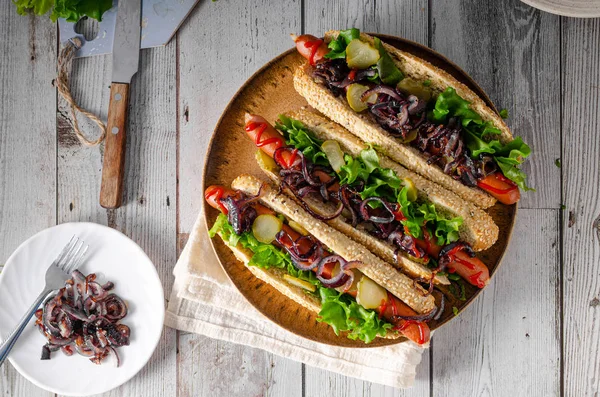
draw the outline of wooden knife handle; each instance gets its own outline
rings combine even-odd
[[[108,117],[107,133],[105,144],[102,178],[100,194],[100,205],[105,208],[110,209],[121,207],[122,199],[126,145],[126,131],[127,115],[129,96],[129,84],[119,83],[111,83]]]

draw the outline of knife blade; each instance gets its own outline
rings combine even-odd
[[[142,2],[142,10],[141,49],[162,46],[167,44],[200,0],[150,0]],[[84,26],[97,23],[90,19],[78,22],[68,22],[64,19],[58,19],[60,41],[64,42],[75,37],[79,38],[84,45],[75,53],[75,57],[85,57],[98,55],[111,54],[113,50],[113,44],[115,32],[116,17],[120,1],[113,0],[113,8],[106,12],[98,24],[96,37],[88,37],[89,41],[83,34]]]
[[[129,88],[132,77],[137,73],[139,66],[141,19],[141,0],[120,1],[115,27],[115,36],[113,45],[112,64],[112,80],[110,94],[106,140],[105,145],[100,196],[100,205],[105,208],[112,209],[120,207],[122,202],[122,197],[125,162],[127,114],[129,101]]]
[[[141,36],[141,0],[128,0],[121,2],[118,9],[115,27],[115,36],[113,45],[112,64],[112,81],[120,83],[130,83],[132,77],[138,71]]]

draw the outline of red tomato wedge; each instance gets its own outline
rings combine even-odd
[[[484,190],[494,197],[503,204],[510,205],[519,201],[520,197],[520,192],[518,186],[499,172],[488,175],[477,183],[478,187]]]

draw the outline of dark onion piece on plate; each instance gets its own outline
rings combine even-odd
[[[127,306],[121,298],[114,294],[108,294],[107,290],[114,289],[114,285],[111,281],[102,285],[96,282],[96,274],[91,274],[86,277],[80,271],[73,271],[70,279],[65,282],[65,287],[61,289],[55,294],[46,299],[42,308],[36,311],[36,325],[47,341],[42,350],[42,359],[51,359],[51,353],[60,349],[68,356],[76,351],[81,355],[88,358],[94,363],[99,364],[109,355],[114,355],[118,366],[120,359],[114,348],[129,344],[130,330],[126,325],[116,323],[127,315]],[[243,197],[240,202],[247,199]]]
[[[106,298],[103,303],[106,308],[106,312],[105,316],[109,321],[115,322],[125,317],[128,313],[128,309],[126,303],[118,296],[114,294],[109,294]]]

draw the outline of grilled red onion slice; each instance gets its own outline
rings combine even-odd
[[[400,249],[407,253],[413,257],[425,261],[429,260],[428,256],[423,249],[419,247],[416,243],[415,239],[411,236],[402,232],[402,230],[398,229],[391,233],[388,237],[388,242],[395,245]]]
[[[384,200],[379,197],[370,197],[362,201],[360,205],[360,212],[364,220],[369,221],[375,223],[383,223],[385,224],[393,222],[395,218],[394,209],[391,204],[388,203]],[[383,208],[388,213],[384,216],[380,216],[370,215],[368,204],[371,202],[379,202]]]
[[[46,344],[42,347],[41,360],[49,360],[51,357],[51,352],[58,350],[59,349],[50,344]]]
[[[99,364],[108,356],[114,356],[116,363],[121,363],[115,348],[129,344],[130,330],[126,325],[117,323],[127,315],[127,306],[123,300],[113,293],[106,292],[114,288],[114,284],[110,282],[103,284],[96,282],[96,274],[91,274],[86,277],[80,271],[73,271],[71,279],[67,280],[64,287],[44,302],[43,308],[36,311],[36,325],[47,341],[42,350],[42,359],[51,359],[51,353],[60,349],[67,355],[71,355],[76,351],[81,355],[89,358],[93,362]]]
[[[363,264],[359,261],[347,261],[338,255],[331,255],[322,259],[319,264],[317,272],[317,279],[327,288],[334,288],[343,287],[344,292],[350,288],[354,280],[354,274],[351,269],[358,268]],[[322,275],[325,265],[329,263],[334,263],[336,262],[340,264],[340,272],[336,275],[329,279],[324,278]]]
[[[472,248],[467,242],[458,241],[453,243],[449,244],[442,248],[440,252],[437,271],[442,271],[451,263],[455,260],[455,256],[457,252],[463,251],[471,257],[475,257],[475,253]]]
[[[121,363],[119,354],[118,354],[117,350],[110,346],[108,348],[111,353],[111,355],[114,359],[114,366],[116,367],[120,367],[120,363]]]
[[[71,344],[63,346],[60,348],[63,353],[68,356],[72,356],[74,353],[74,352],[73,348]]]
[[[364,103],[372,94],[384,94],[398,101],[402,101],[405,99],[399,94],[398,94],[394,88],[384,85],[378,85],[368,90],[361,95],[361,99]]]
[[[56,320],[56,316],[58,315],[56,308],[57,308],[57,303],[54,296],[47,299],[46,303],[44,304],[44,308],[42,316],[42,322],[48,333],[49,333],[55,336],[60,336],[60,330],[57,325],[55,325]]]
[[[114,294],[109,294],[103,303],[106,308],[106,312],[105,317],[112,322],[120,320],[126,316],[128,312],[127,306],[121,298]]]
[[[427,105],[426,101],[420,99],[414,95],[411,95],[407,98],[409,102],[410,103],[407,109],[409,114],[411,115],[415,115],[420,113],[424,111]]]
[[[318,241],[311,236],[301,236],[294,241],[291,238],[286,232],[282,230],[276,236],[276,240],[281,246],[286,247],[286,249],[290,255],[294,266],[300,270],[309,271],[317,267],[323,254],[323,248],[319,241]],[[301,244],[306,241],[307,241],[310,248],[304,252],[300,252]]]
[[[356,227],[358,223],[358,216],[356,211],[353,207],[352,202],[352,197],[355,193],[348,185],[344,185],[340,187],[339,196],[340,200],[346,209],[350,212],[351,216],[351,223],[353,227]]]

